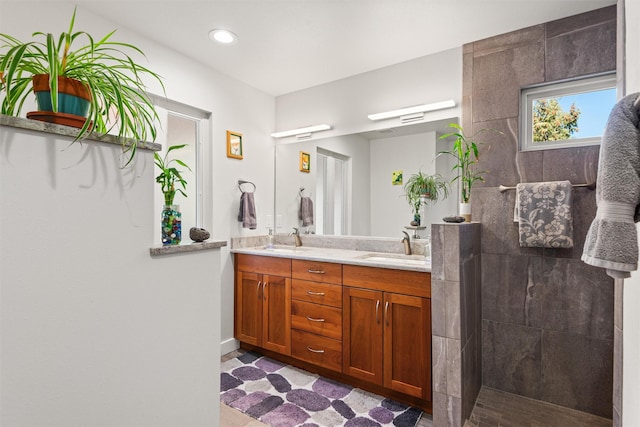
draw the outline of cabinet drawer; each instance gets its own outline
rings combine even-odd
[[[342,342],[340,341],[293,329],[292,332],[292,356],[305,361],[337,371],[341,371],[342,365]]]
[[[338,308],[309,303],[300,301],[292,301],[291,306],[291,324],[292,328],[298,329],[331,338],[341,340],[342,336],[342,310]]]
[[[343,285],[349,286],[387,292],[393,292],[403,294],[431,298],[431,274],[428,272],[420,272],[351,265],[344,265],[343,272]]]
[[[292,284],[292,299],[341,308],[342,306],[342,286],[339,285],[293,279]]]
[[[338,284],[342,284],[342,264],[315,261],[294,259],[292,262],[292,277],[294,278],[319,282]]]
[[[236,254],[236,268],[238,271],[242,271],[287,277],[291,277],[291,259],[275,257],[243,254]]]

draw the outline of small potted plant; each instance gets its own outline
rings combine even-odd
[[[115,30],[97,40],[87,32],[74,30],[76,10],[74,10],[68,30],[57,37],[50,33],[33,32],[33,41],[23,42],[10,35],[0,33],[0,92],[4,92],[4,98],[0,107],[0,114],[19,116],[26,99],[33,88],[40,111],[27,113],[28,118],[72,126],[80,129],[76,141],[92,131],[105,134],[115,128],[123,142],[123,149],[129,152],[128,164],[134,157],[138,141],[154,140],[156,136],[155,124],[158,117],[154,106],[146,92],[143,76],[159,82],[164,91],[160,76],[134,60],[128,53],[145,56],[140,49],[130,44],[111,40]]]
[[[483,175],[488,171],[477,170],[476,166],[479,160],[478,143],[474,141],[475,136],[482,132],[489,130],[484,128],[471,137],[466,136],[462,127],[455,123],[447,125],[457,130],[453,132],[442,135],[439,139],[445,139],[451,137],[456,137],[451,150],[442,152],[437,155],[446,154],[452,155],[456,159],[456,163],[451,170],[457,171],[457,175],[450,181],[460,180],[460,214],[467,222],[471,221],[470,197],[473,184],[477,181],[484,181]]]
[[[421,171],[410,176],[404,186],[405,196],[407,201],[414,211],[414,219],[411,225],[420,225],[420,208],[423,203],[435,203],[439,200],[447,198],[449,190],[449,183],[439,174],[428,175]]]
[[[164,204],[162,212],[162,223],[161,228],[163,245],[172,245],[179,244],[181,240],[181,213],[178,205],[174,205],[174,199],[177,191],[185,197],[188,195],[185,193],[187,182],[182,176],[182,172],[173,165],[174,163],[191,171],[191,169],[181,160],[175,158],[169,159],[169,155],[172,151],[184,148],[187,144],[169,146],[163,158],[156,151],[154,154],[155,163],[161,172],[156,178],[156,182],[160,184],[164,199]]]

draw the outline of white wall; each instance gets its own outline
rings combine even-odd
[[[298,193],[301,186],[306,188],[305,194],[310,196],[314,202],[314,211],[317,207],[316,198],[317,147],[345,155],[351,158],[351,172],[352,192],[349,198],[351,203],[352,221],[350,225],[350,235],[369,235],[370,226],[369,219],[369,177],[370,173],[369,156],[369,141],[358,135],[348,135],[339,137],[310,140],[293,144],[277,144],[276,149],[277,164],[276,175],[276,214],[281,216],[280,226],[276,231],[280,233],[289,233],[293,227],[300,227],[301,223],[298,219],[299,198]],[[299,171],[299,155],[300,151],[311,154],[311,172],[307,173]]]
[[[460,116],[462,95],[462,48],[456,48],[318,86],[276,97],[276,130],[287,130],[315,124],[326,123],[332,125],[333,129],[321,133],[322,137],[351,134],[402,125],[399,118],[374,122],[368,119],[367,115],[415,105],[452,99],[456,102],[456,108],[427,113],[424,121],[434,121]],[[295,137],[290,137],[285,141],[295,141]]]
[[[153,172],[151,151],[140,151],[135,166],[119,169],[119,146],[103,144],[70,144],[71,138],[1,127],[0,134],[0,251],[1,385],[0,425],[7,426],[30,426],[215,425],[218,418],[220,335],[220,251],[214,250],[182,255],[153,258],[148,253],[153,241]]]
[[[126,41],[138,46],[146,53],[149,67],[164,77],[167,98],[212,112],[211,142],[205,149],[205,197],[206,203],[203,227],[211,232],[213,240],[228,240],[233,236],[259,234],[261,229],[251,231],[242,229],[236,220],[240,193],[237,188],[237,179],[251,180],[257,184],[256,199],[258,224],[264,224],[265,216],[273,212],[274,146],[269,134],[274,130],[275,100],[270,96],[204,66],[120,26],[114,40]],[[35,2],[1,1],[0,26],[3,32],[28,40],[34,31],[50,31],[56,33],[66,30],[74,5],[69,2]],[[216,271],[215,263],[211,262],[211,270],[199,277],[220,291],[220,296],[211,301],[210,310],[222,317],[222,331],[217,323],[211,325],[213,337],[223,344],[223,353],[236,347],[233,337],[233,266],[228,246],[221,250],[221,272]],[[76,28],[101,36],[118,26],[91,13],[79,5],[76,20]],[[244,134],[244,160],[226,158],[226,129]],[[99,252],[104,254],[117,252],[123,243],[114,242],[101,248]],[[134,354],[114,359],[113,363],[127,364],[138,356]],[[144,220],[151,224],[158,213],[151,210],[144,213]],[[34,258],[24,256],[21,261],[23,269],[31,268]],[[84,251],[77,262],[81,264],[87,258],[95,256],[89,251]],[[29,247],[23,239],[16,242],[17,247],[25,250]],[[167,410],[182,402],[179,398],[168,402]],[[93,374],[80,372],[78,382],[84,381]],[[145,236],[145,248],[152,244],[153,235]],[[151,84],[150,93],[161,94],[160,88]],[[63,329],[54,331],[50,339],[55,340],[57,334],[66,334]],[[79,365],[81,371],[92,371],[88,363]],[[148,163],[148,175],[155,176],[152,165]],[[105,414],[109,414],[122,405],[109,407]],[[118,271],[128,272],[129,263]],[[57,250],[65,252],[69,245],[64,245]],[[119,348],[116,336],[111,344]],[[154,183],[146,189],[152,194]],[[147,308],[140,304],[139,309],[143,313]],[[85,212],[94,209],[90,206],[83,208]],[[216,360],[211,360],[211,366],[216,367]],[[208,261],[203,261],[205,266],[209,266]],[[215,406],[216,398],[210,403]]]
[[[640,311],[638,307],[640,303],[640,274],[636,270],[630,279],[624,281],[623,320],[623,390],[622,425],[626,427],[640,427],[640,366],[638,362],[640,358]],[[626,93],[640,92],[640,76],[637,72],[640,68],[640,29],[637,24],[640,19],[640,3],[634,0],[625,0],[626,39],[626,64],[625,69]],[[640,236],[640,226],[638,232]]]
[[[450,181],[450,169],[445,167],[445,171],[436,163],[435,159],[442,146],[438,144],[436,132],[427,132],[419,134],[371,140],[371,207],[370,211],[371,219],[371,234],[375,236],[400,237],[402,231],[408,231],[411,236],[413,231],[405,230],[413,218],[413,210],[406,200],[403,187],[411,175],[421,171],[428,174],[441,173],[446,179]],[[422,237],[430,234],[430,223],[440,222],[445,215],[452,215],[456,213],[457,197],[455,189],[446,200],[424,207],[423,224],[428,228],[418,233]],[[403,185],[392,185],[392,171],[403,170]]]

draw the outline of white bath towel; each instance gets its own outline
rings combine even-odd
[[[573,248],[573,226],[571,202],[572,186],[569,181],[555,181],[551,182],[522,183],[516,184],[516,201],[514,211],[514,221],[519,222],[520,247],[569,248]]]
[[[630,277],[630,271],[637,270],[638,256],[638,247],[636,227],[634,223],[640,220],[639,210],[640,200],[640,135],[638,106],[633,104],[638,100],[640,93],[635,93],[624,97],[614,106],[609,116],[600,147],[596,195],[597,211],[587,235],[581,259],[587,264],[607,269],[607,275],[616,278]]]

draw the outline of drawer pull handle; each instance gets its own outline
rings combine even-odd
[[[376,323],[380,324],[379,317],[379,312],[380,300],[377,300],[376,303]]]
[[[263,298],[262,297],[260,293],[260,287],[262,286],[262,282],[260,281],[258,281],[257,286],[257,298],[259,299]]]
[[[307,346],[307,350],[314,353],[319,353],[321,354],[325,352],[324,350],[317,350]]]
[[[309,295],[319,296],[323,296],[326,294],[323,292],[319,292],[307,291],[308,296]]]
[[[325,274],[325,272],[324,270],[312,269],[308,269],[308,272],[314,274]]]
[[[325,319],[323,318],[314,318],[307,316],[307,318],[309,321],[318,322],[325,322]]]

